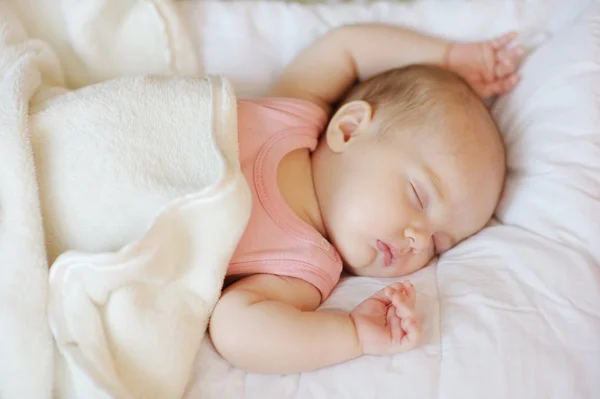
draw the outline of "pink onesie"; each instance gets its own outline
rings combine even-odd
[[[286,204],[277,187],[277,168],[283,157],[292,151],[301,148],[315,149],[318,137],[327,123],[327,116],[318,106],[306,101],[294,99],[256,99],[238,101],[238,121],[241,168],[252,192],[252,210],[250,220],[230,263],[227,275],[271,274],[298,278],[310,283],[320,291],[323,300],[328,297],[339,278],[342,268],[341,258],[335,248],[312,227],[299,218]]]

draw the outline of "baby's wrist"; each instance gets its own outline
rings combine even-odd
[[[365,355],[364,349],[362,345],[356,324],[356,322],[354,318],[352,313],[350,313],[349,316],[352,328],[351,330],[353,335],[354,349],[354,351],[356,355],[355,357],[359,357]]]
[[[447,42],[444,49],[444,53],[442,59],[442,64],[441,66],[446,69],[451,69],[451,54],[455,48],[456,44],[455,42]]]

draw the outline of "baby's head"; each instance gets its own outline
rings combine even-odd
[[[452,73],[433,66],[410,66],[381,74],[361,83],[351,90],[330,121],[326,132],[313,155],[313,178],[324,222],[330,239],[340,253],[348,270],[357,275],[380,276],[399,276],[411,273],[427,265],[432,258],[482,229],[492,216],[502,190],[505,172],[505,154],[501,137],[486,107],[466,83]]]

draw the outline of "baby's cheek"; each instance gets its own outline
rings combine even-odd
[[[357,212],[350,212],[338,219],[339,223],[336,223],[335,233],[335,245],[342,256],[345,263],[353,267],[360,268],[371,263],[374,256],[374,250],[370,242],[375,242],[373,230],[369,227],[368,223],[364,217]]]
[[[354,229],[363,228],[368,221],[372,222],[373,216],[373,210],[377,207],[370,206],[369,203],[365,203],[365,201],[356,201],[349,200],[343,205],[343,211],[340,218],[342,223],[346,226],[350,227]]]
[[[422,253],[414,260],[416,261],[411,272],[415,272],[429,265],[434,257],[433,252],[431,251],[427,251]]]

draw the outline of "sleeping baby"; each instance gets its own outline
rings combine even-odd
[[[314,370],[365,355],[389,355],[409,350],[418,344],[420,329],[414,313],[416,294],[410,281],[395,283],[378,292],[348,313],[315,312],[337,283],[343,268],[354,275],[386,277],[405,276],[427,265],[431,259],[482,229],[491,218],[502,190],[505,171],[505,154],[500,134],[481,99],[509,91],[517,82],[514,65],[523,53],[520,47],[508,48],[516,36],[511,33],[485,43],[453,43],[396,27],[377,25],[353,25],[333,30],[302,51],[284,71],[267,98],[238,101],[240,161],[254,200],[249,223],[229,265],[226,287],[212,315],[209,332],[218,352],[233,365],[251,372],[286,374]]]

